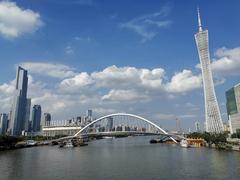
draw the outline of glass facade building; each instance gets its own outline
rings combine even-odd
[[[51,114],[49,113],[44,113],[44,126],[50,126],[51,124]]]
[[[108,117],[107,120],[106,131],[109,132],[107,131],[112,131],[113,127],[113,117]]]
[[[16,83],[11,112],[10,118],[11,116],[9,130],[10,128],[10,134],[14,136],[18,136],[22,134],[22,132],[25,128],[26,114],[27,98],[28,80],[28,74],[26,70],[19,66],[18,65],[16,76]]]
[[[37,132],[41,131],[41,106],[39,105],[34,105],[32,111],[32,132]]]
[[[0,135],[5,135],[7,131],[8,121],[8,115],[4,113],[0,114]]]
[[[226,103],[227,111],[229,122],[230,132],[232,133],[236,133],[236,130],[239,129],[240,129],[240,84],[239,84],[226,91],[225,96],[226,94]]]
[[[24,130],[27,132],[30,132],[31,131],[30,122],[30,118],[31,104],[31,98],[28,98],[27,100],[26,109],[25,124]]]

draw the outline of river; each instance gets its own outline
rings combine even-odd
[[[218,151],[214,149],[202,148],[191,148],[187,149],[179,147],[178,145],[158,144],[149,144],[150,137],[127,137],[129,138],[108,139],[104,139],[90,142],[88,146],[73,148],[59,148],[56,146],[45,146],[22,149],[0,152],[0,180],[62,180],[134,180],[177,179],[197,179],[201,180],[218,179],[222,179],[226,180],[233,179],[240,180],[240,153],[236,152]]]

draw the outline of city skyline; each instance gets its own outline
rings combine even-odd
[[[216,4],[210,2],[207,8],[206,1],[190,3],[185,13],[182,3],[175,1],[169,3],[163,2],[152,2],[154,4],[138,5],[138,11],[132,11],[124,15],[127,2],[117,3],[118,7],[110,2],[106,4],[93,1],[83,1],[77,4],[73,1],[58,3],[54,1],[44,2],[49,7],[44,9],[37,3],[27,3],[23,1],[0,2],[0,8],[9,11],[16,11],[25,17],[32,17],[32,21],[24,22],[22,27],[14,27],[14,33],[7,33],[0,29],[0,44],[5,47],[1,51],[3,59],[10,60],[2,62],[5,69],[1,72],[7,76],[0,76],[0,102],[4,105],[0,107],[0,112],[9,113],[14,84],[13,77],[16,65],[21,65],[29,71],[29,91],[33,104],[41,104],[43,111],[51,113],[53,120],[64,119],[82,114],[88,109],[92,109],[98,116],[116,112],[129,112],[147,117],[167,129],[175,129],[175,119],[179,118],[183,127],[194,129],[194,122],[199,121],[203,126],[204,118],[204,106],[201,75],[196,47],[193,36],[197,30],[197,20],[196,9],[199,5],[203,19],[210,32],[210,51],[214,78],[216,91],[224,121],[227,121],[226,110],[225,91],[239,82],[240,50],[238,42],[236,38],[239,27],[236,21],[240,14],[235,7],[240,3],[234,0],[231,4],[220,2],[217,8],[222,11],[227,7],[224,12],[228,14],[228,18],[223,18],[221,22],[217,22],[219,14],[211,14],[211,10]],[[49,12],[57,7],[67,10],[71,7],[73,12],[65,16],[64,23],[69,19],[68,28],[62,26],[61,17]],[[109,30],[99,26],[98,22],[109,26]],[[9,22],[7,17],[4,22],[9,27]],[[15,56],[8,51],[18,52]],[[20,53],[16,50],[22,44]],[[59,37],[62,32],[66,37]],[[26,8],[32,12],[25,13]],[[97,22],[92,19],[98,17]],[[83,12],[77,13],[80,8]],[[218,28],[224,26],[225,30]],[[95,31],[93,26],[98,27]],[[27,51],[31,47],[31,52]]]

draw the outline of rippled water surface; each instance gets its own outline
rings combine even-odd
[[[131,180],[136,179],[140,180],[171,179],[240,179],[240,152],[235,152],[217,151],[213,149],[201,148],[193,148],[185,149],[176,145],[158,144],[149,144],[150,137],[127,137],[129,138],[110,139],[106,139],[90,142],[89,146],[70,149],[59,148],[56,146],[51,146],[37,147],[10,151],[0,152],[0,180],[10,179],[11,180],[58,180],[62,179],[67,180],[99,180],[103,179],[112,180]]]

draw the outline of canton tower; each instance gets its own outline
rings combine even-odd
[[[195,34],[195,38],[199,56],[201,66],[203,82],[204,93],[205,107],[205,121],[206,131],[209,132],[214,132],[219,133],[223,131],[223,123],[221,117],[219,108],[215,92],[212,75],[210,60],[208,41],[208,30],[203,30],[202,28],[200,15],[199,8],[198,10],[198,21],[199,31]]]

